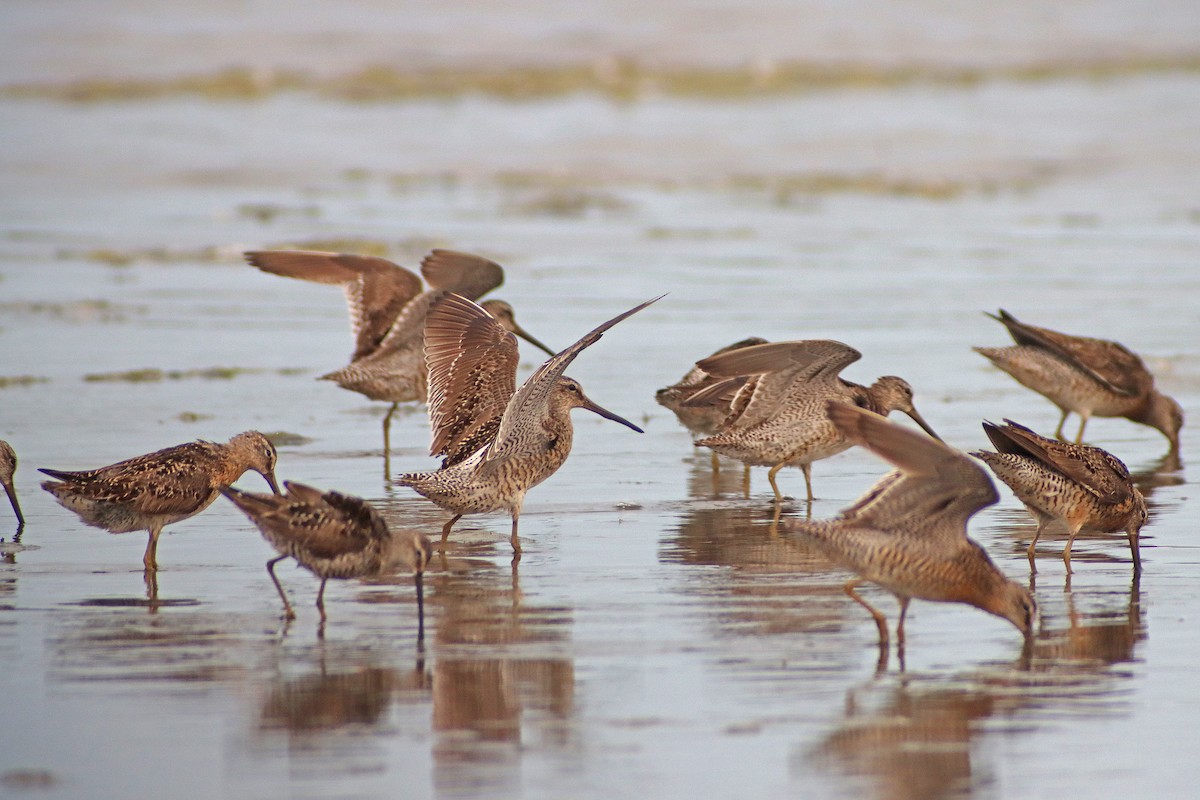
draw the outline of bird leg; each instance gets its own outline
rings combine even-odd
[[[781,462],[771,467],[768,473],[769,482],[774,492],[775,500],[777,505],[782,502],[783,496],[778,487],[776,480],[776,476],[781,469],[786,465],[786,462]]]
[[[811,510],[811,505],[814,499],[811,478],[811,464],[802,462],[801,467],[806,483],[806,498]]]
[[[285,613],[285,619],[289,621],[295,619],[296,615],[274,571],[274,565],[288,557],[284,555],[281,555],[268,561],[266,567],[269,574],[284,605]]]
[[[143,560],[146,571],[153,571],[157,569],[156,554],[156,550],[159,536],[161,532],[162,526],[157,524],[151,526],[148,530],[149,537]]]
[[[1078,433],[1075,440],[1075,444],[1082,444],[1085,427],[1089,419],[1089,414],[1085,412],[1080,414],[1081,418],[1081,421]]]
[[[1036,545],[1047,523],[1046,519],[1039,519],[1035,534],[1028,548],[1027,553],[1028,559],[1031,567],[1031,571],[1036,573],[1035,556],[1035,551]]]
[[[899,618],[897,630],[897,643],[898,649],[902,650],[905,642],[905,628],[904,628],[906,616],[910,600],[908,597],[898,597],[900,608]]]
[[[1062,412],[1059,422],[1054,434],[1055,438],[1061,441],[1065,441],[1063,430],[1065,423],[1070,413],[1070,411],[1066,409],[1060,409]]]
[[[886,645],[889,640],[889,635],[885,616],[864,600],[855,590],[864,581],[856,578],[848,581],[844,586],[844,591],[848,596],[867,610],[871,615],[875,621],[879,632],[879,641],[881,645]]]
[[[512,514],[511,543],[514,555],[514,561],[518,561],[522,553],[518,532],[519,510]]]
[[[326,620],[326,615],[324,605],[323,597],[328,579],[322,578],[316,601],[316,605],[320,613],[320,619],[322,626]]]
[[[744,497],[749,498],[750,492],[750,476],[751,472],[749,463],[744,465],[743,482],[743,493]]]
[[[385,458],[390,455],[390,425],[391,419],[399,404],[394,401],[383,419],[383,437]]]
[[[711,468],[715,478],[719,476],[720,469],[719,464],[719,457],[716,451],[711,451]]]
[[[1080,530],[1080,526],[1072,526],[1070,530],[1069,537],[1063,553],[1063,559],[1066,567],[1066,571],[1069,575],[1072,571],[1071,566],[1071,553],[1073,542]]]
[[[458,514],[453,517],[443,526],[442,531],[440,550],[444,553],[447,540],[451,529],[456,522],[462,518],[463,514]]]

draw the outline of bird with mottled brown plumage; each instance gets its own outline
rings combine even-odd
[[[24,526],[25,521],[17,499],[14,483],[14,475],[17,464],[17,459],[15,451],[8,442],[0,439],[0,483],[3,487],[18,521],[18,530]]]
[[[643,303],[598,326],[538,368],[518,390],[516,386],[517,347],[515,338],[482,308],[466,298],[450,294],[429,312],[425,335],[429,385],[429,416],[433,433],[430,455],[444,457],[441,469],[400,475],[394,482],[411,488],[454,515],[441,531],[443,548],[453,525],[464,515],[507,509],[512,519],[511,541],[515,557],[519,559],[518,521],[526,492],[552,475],[566,460],[574,440],[570,411],[581,407],[642,433],[636,425],[592,402],[577,381],[562,375],[571,362],[610,328],[659,299]]]
[[[316,602],[322,622],[326,619],[323,599],[327,580],[381,575],[402,566],[413,573],[418,605],[419,638],[423,638],[423,575],[433,550],[428,537],[415,530],[391,530],[378,511],[363,499],[331,491],[325,492],[307,485],[288,481],[282,496],[249,493],[230,488],[221,490],[259,529],[266,540],[281,555],[266,562],[267,570],[283,602],[286,620],[295,619],[295,613],[274,571],[277,562],[290,557],[321,580]]]
[[[1063,556],[1067,572],[1071,573],[1071,549],[1076,536],[1084,529],[1106,532],[1126,531],[1136,575],[1141,571],[1139,548],[1140,530],[1147,520],[1147,507],[1143,496],[1132,480],[1126,464],[1102,448],[1065,442],[1039,435],[1026,427],[1006,419],[1003,426],[984,421],[983,428],[998,452],[980,451],[971,454],[984,461],[1028,509],[1038,522],[1037,529],[1028,549],[1028,558],[1033,568],[1035,547],[1044,529],[1055,520],[1062,520],[1070,532]]]
[[[930,435],[937,436],[914,407],[912,386],[896,376],[882,376],[869,388],[840,378],[841,370],[861,358],[859,351],[840,342],[829,340],[802,340],[760,344],[727,352],[698,361],[697,366],[721,380],[684,401],[691,406],[715,402],[724,404],[731,389],[736,389],[727,418],[715,433],[695,443],[750,465],[771,467],[768,476],[777,501],[783,500],[775,476],[784,466],[798,465],[805,476],[808,503],[812,503],[811,463],[847,450],[852,444],[829,419],[825,411],[828,400],[840,400],[886,415],[895,410],[903,411]]]
[[[708,373],[698,365],[694,365],[679,381],[656,392],[655,398],[657,403],[672,411],[683,426],[696,438],[714,434],[729,415],[730,407],[740,383],[726,385],[727,391],[720,396],[711,398],[707,403],[688,405],[687,400],[723,380]],[[768,341],[759,337],[749,337],[713,352],[709,357],[755,345],[764,344]],[[715,472],[718,468],[718,454],[713,450],[711,463]]]
[[[156,554],[157,542],[163,527],[196,515],[209,506],[223,489],[239,479],[248,470],[256,471],[265,478],[272,491],[279,493],[274,473],[277,457],[275,448],[262,433],[247,430],[225,443],[198,441],[178,445],[93,470],[67,471],[44,468],[38,470],[56,479],[40,484],[64,507],[78,515],[85,524],[117,533],[147,530],[149,537],[143,560],[147,571],[157,570]]]
[[[997,348],[978,347],[972,348],[1023,385],[1044,396],[1057,406],[1062,413],[1054,436],[1064,439],[1063,428],[1069,415],[1076,412],[1081,419],[1075,444],[1081,444],[1088,420],[1092,417],[1121,417],[1155,428],[1169,440],[1172,455],[1179,453],[1179,434],[1185,419],[1180,403],[1156,390],[1154,378],[1139,356],[1117,342],[1067,334],[1022,323],[1002,308],[997,315],[987,314],[1006,326],[1016,346]]]
[[[436,248],[423,259],[419,269],[429,288],[423,288],[421,277],[389,260],[377,257],[310,251],[249,251],[244,254],[248,262],[264,272],[318,283],[342,285],[346,295],[356,345],[348,365],[320,377],[372,399],[392,404],[383,420],[384,454],[390,453],[390,421],[400,402],[425,401],[427,392],[427,376],[423,353],[423,333],[427,311],[450,291],[475,300],[504,283],[503,267],[477,255]],[[515,333],[550,355],[554,353],[516,323],[512,306],[501,300],[488,300],[482,305],[506,330]]]
[[[864,581],[874,582],[895,595],[901,605],[896,639],[904,645],[904,624],[909,602],[914,598],[939,602],[963,602],[1007,620],[1030,638],[1037,606],[1027,590],[1002,574],[980,545],[965,535],[970,517],[999,498],[985,471],[963,454],[936,440],[895,424],[876,413],[837,401],[826,401],[826,416],[844,437],[855,444],[862,445],[897,467],[850,507],[831,520],[817,521],[787,520],[781,527],[790,534],[813,539],[832,560],[857,574],[844,588],[847,594],[870,612],[876,623],[881,646],[889,641],[886,618],[854,591]]]

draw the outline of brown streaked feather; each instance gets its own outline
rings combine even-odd
[[[698,361],[696,365],[715,377],[728,377],[794,371],[808,378],[814,377],[821,372],[831,372],[835,375],[847,366],[861,358],[861,353],[848,345],[831,340],[801,340],[797,341],[769,342],[720,353]]]
[[[1153,386],[1153,378],[1139,357],[1117,342],[1087,337],[1075,336],[1023,323],[1001,308],[998,315],[986,314],[1004,325],[1018,345],[1042,348],[1058,356],[1091,377],[1110,390],[1122,396],[1137,397],[1149,391]]]
[[[509,448],[520,445],[522,440],[521,431],[531,426],[543,426],[549,412],[550,397],[567,367],[583,350],[600,340],[604,333],[620,322],[661,299],[665,294],[639,304],[594,328],[577,341],[548,360],[528,378],[512,397],[504,411],[502,419],[494,441],[486,459],[490,461],[504,458],[511,454]]]
[[[102,503],[129,504],[139,513],[149,515],[179,514],[191,511],[207,503],[219,486],[214,473],[221,460],[212,443],[199,441],[187,443],[133,458],[94,470],[72,472],[43,468],[38,470],[64,483],[71,493]]]
[[[231,488],[222,489],[222,493],[244,512],[276,547],[285,543],[292,556],[302,555],[301,562],[307,564],[317,559],[332,560],[351,555],[371,556],[367,551],[373,540],[380,546],[389,536],[386,525],[376,511],[363,499],[332,491],[324,492],[313,487],[288,481],[285,495],[279,496],[247,493]]]
[[[1042,436],[1026,427],[1005,418],[1003,427],[989,422],[982,423],[984,430],[998,452],[1022,456],[1032,459],[1072,480],[1102,503],[1113,506],[1127,501],[1133,495],[1129,471],[1120,460],[1103,450],[1085,445],[1077,445]]]
[[[448,294],[430,311],[425,328],[425,355],[429,378],[429,415],[432,431],[430,455],[446,455],[444,466],[457,463],[494,437],[505,409],[515,393],[518,352],[516,337],[507,331],[479,305],[456,294]]]
[[[753,376],[742,375],[718,380],[693,392],[684,399],[681,405],[687,407],[730,407],[741,389]]]
[[[355,349],[351,360],[356,360],[375,351],[383,341],[397,316],[422,290],[421,280],[416,274],[386,259],[375,257],[314,251],[251,251],[244,254],[250,264],[268,273],[321,283],[342,285],[346,294],[355,341]]]
[[[826,384],[840,388],[839,374],[845,367],[861,358],[859,351],[843,343],[830,340],[798,340],[757,345],[722,354],[697,362],[699,366],[715,375],[752,375],[756,377],[744,385],[735,399],[726,426],[735,421],[738,428],[747,428],[770,420],[778,414],[781,406],[789,397],[789,389],[799,383]]]
[[[965,539],[967,520],[981,509],[998,502],[999,496],[985,471],[963,454],[930,437],[890,422],[879,414],[844,403],[829,400],[826,405],[830,420],[847,439],[868,449],[894,465],[900,471],[886,476],[867,494],[844,512],[844,516],[869,526],[921,536],[944,536],[957,539]]]
[[[470,300],[475,300],[501,285],[504,279],[503,267],[492,261],[473,254],[443,249],[434,249],[421,262],[421,272],[431,287],[460,295]]]

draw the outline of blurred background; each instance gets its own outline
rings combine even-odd
[[[1162,463],[1164,439],[1124,420],[1092,420],[1088,438],[1127,461],[1151,504],[1141,581],[1133,581],[1123,536],[1080,537],[1067,580],[1057,532],[1043,537],[1036,579],[1024,556],[1034,522],[1007,491],[970,529],[1006,573],[1034,589],[1045,621],[1030,660],[1007,624],[966,608],[913,604],[906,669],[878,662],[874,625],[840,590],[846,577],[810,549],[770,537],[768,484],[759,470],[743,498],[738,464],[718,474],[653,395],[711,351],[744,337],[841,339],[864,353],[845,378],[903,375],[938,434],[964,450],[987,445],[979,421],[1007,417],[1050,433],[1059,416],[1050,404],[994,370],[969,347],[1005,343],[1005,331],[981,313],[1003,307],[1030,324],[1121,341],[1139,354],[1193,418],[1200,407],[1200,13],[1193,0],[733,2],[381,2],[6,0],[0,19],[0,433],[18,452],[17,488],[29,523],[18,539],[0,501],[0,795],[51,797],[379,797],[383,796],[952,797],[1185,795],[1195,784],[1186,729],[1195,722],[1196,512],[1186,505],[1197,437],[1185,426],[1182,470]],[[280,476],[368,497],[397,525],[440,527],[443,514],[386,479],[379,447],[382,406],[314,378],[346,363],[352,343],[339,290],[265,275],[243,264],[243,249],[294,247],[382,255],[412,268],[432,246],[480,252],[507,267],[503,296],[529,331],[557,349],[634,303],[668,291],[667,298],[616,328],[571,367],[594,400],[645,427],[643,437],[580,413],[572,459],[525,500],[521,571],[511,570],[503,515],[464,520],[428,581],[429,639],[420,651],[408,578],[330,585],[326,636],[317,637],[311,575],[280,568],[301,618],[285,628],[263,564],[272,551],[225,502],[169,531],[159,550],[161,606],[148,608],[138,560],[143,540],[85,528],[38,487],[36,467],[89,468],[193,438],[221,439],[257,427],[280,443]],[[814,467],[815,517],[831,516],[863,492],[885,467],[854,450]],[[393,424],[392,471],[431,468],[424,410],[415,406]],[[787,469],[780,485],[797,497],[803,477]],[[891,597],[868,593],[893,618]],[[525,350],[521,378],[539,362]]]

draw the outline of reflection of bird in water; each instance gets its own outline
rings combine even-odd
[[[1077,413],[1082,419],[1075,443],[1081,443],[1089,417],[1123,417],[1159,430],[1169,440],[1172,453],[1179,454],[1179,431],[1183,424],[1183,410],[1175,400],[1156,390],[1153,376],[1138,356],[1117,342],[1066,334],[1021,323],[1001,308],[998,316],[988,314],[1004,324],[1016,342],[1015,346],[999,348],[973,348],[1023,385],[1045,396],[1058,407],[1062,414],[1054,436],[1063,439],[1063,427],[1070,413]]]
[[[695,437],[702,437],[715,433],[728,416],[736,391],[744,381],[727,385],[727,391],[705,403],[688,405],[686,401],[699,392],[707,389],[722,380],[710,374],[696,364],[676,383],[658,390],[655,396],[657,402],[672,411],[683,426]],[[709,358],[731,351],[755,345],[765,344],[767,340],[757,337],[750,337],[715,351]],[[718,454],[712,451],[712,468],[714,473],[719,471]],[[745,467],[745,475],[748,483],[749,467],[748,463]]]
[[[24,526],[25,521],[18,502],[13,480],[17,462],[17,458],[14,450],[8,442],[0,439],[0,482],[6,493],[17,519],[19,529]]]
[[[846,584],[845,592],[870,612],[877,624],[881,646],[889,641],[885,617],[854,592],[863,581],[873,581],[897,596],[901,608],[896,637],[903,646],[905,618],[910,598],[947,602],[963,602],[1008,620],[1029,638],[1036,607],[1028,591],[1002,574],[978,544],[966,536],[967,521],[979,510],[999,500],[987,474],[967,457],[936,440],[891,423],[873,412],[830,401],[826,413],[842,435],[895,465],[899,469],[885,476],[857,502],[829,521],[787,521],[784,529],[815,539],[833,560],[858,574]]]
[[[214,501],[220,490],[229,486],[249,469],[261,473],[274,492],[278,492],[274,471],[277,457],[275,447],[258,431],[247,431],[234,437],[227,443],[197,441],[174,446],[97,469],[77,472],[46,469],[39,470],[57,480],[42,482],[42,488],[53,494],[60,504],[77,514],[88,525],[119,533],[148,530],[149,538],[143,561],[148,572],[156,571],[156,547],[162,528],[200,513]]]
[[[374,400],[392,403],[383,421],[385,457],[390,451],[390,421],[399,403],[426,400],[426,371],[423,353],[423,331],[428,310],[450,291],[474,300],[503,284],[504,271],[498,264],[478,256],[436,248],[423,259],[420,270],[430,288],[423,290],[420,276],[384,258],[309,251],[252,251],[244,254],[249,263],[265,272],[320,283],[342,285],[345,291],[356,343],[349,365],[320,377]],[[482,306],[505,328],[552,355],[548,348],[517,325],[510,305],[501,300],[486,301]]]
[[[1004,695],[978,688],[922,688],[903,683],[896,687],[887,687],[878,708],[863,708],[867,704],[857,696],[857,690],[850,690],[846,705],[846,719],[808,757],[823,763],[831,762],[848,773],[868,776],[879,790],[867,795],[892,800],[931,800],[969,796],[973,778],[979,769],[972,767],[972,740],[987,727],[980,723],[1005,710],[1008,702]]]
[[[291,481],[285,482],[286,494],[282,496],[262,495],[227,489],[222,492],[250,518],[280,555],[267,562],[267,569],[284,604],[286,619],[295,619],[295,614],[274,571],[275,564],[289,556],[322,580],[316,601],[322,622],[326,619],[323,598],[328,578],[342,579],[378,575],[403,565],[413,573],[417,596],[419,620],[419,638],[423,638],[423,574],[433,549],[425,534],[414,531],[392,532],[381,515],[362,498],[325,491]]]
[[[1132,662],[1136,645],[1146,637],[1140,602],[1140,578],[1134,575],[1125,605],[1119,612],[1107,610],[1083,614],[1076,610],[1076,591],[1066,590],[1069,627],[1064,630],[1041,630],[1034,645],[1035,666],[1042,667],[1064,662],[1097,662],[1103,665]]]
[[[317,673],[283,681],[272,687],[261,708],[259,727],[264,730],[283,729],[295,734],[312,734],[333,731],[350,726],[373,726],[384,720],[395,695],[406,690],[417,690],[424,696],[428,693],[427,675],[422,668],[406,675],[390,668],[364,666],[352,670],[327,674],[324,668]]]
[[[453,525],[463,515],[506,509],[512,517],[511,544],[519,558],[518,522],[525,493],[554,473],[567,460],[574,434],[569,411],[581,407],[640,432],[637,426],[587,399],[579,383],[562,374],[570,363],[608,329],[655,301],[645,302],[600,325],[544,364],[516,391],[517,340],[471,300],[451,294],[430,311],[425,335],[429,377],[429,412],[433,436],[431,455],[444,455],[443,466],[435,472],[410,473],[398,476],[395,483],[410,487],[455,515],[443,528],[443,547]]]
[[[1103,449],[1060,441],[1041,436],[1028,428],[1006,420],[1004,427],[986,422],[982,425],[997,452],[979,451],[971,454],[984,461],[1027,507],[1039,524],[1028,550],[1029,562],[1033,566],[1036,543],[1047,525],[1061,519],[1070,530],[1063,556],[1067,571],[1071,572],[1071,549],[1076,536],[1084,528],[1105,532],[1126,531],[1136,574],[1141,570],[1138,541],[1140,530],[1147,518],[1146,503],[1123,462]]]
[[[688,404],[703,404],[711,400],[722,402],[731,389],[738,385],[727,419],[716,433],[695,443],[748,464],[771,467],[768,476],[777,501],[783,497],[776,483],[776,475],[785,465],[799,465],[805,477],[808,503],[812,503],[811,463],[847,450],[852,444],[829,419],[824,408],[828,400],[841,400],[885,415],[897,409],[907,414],[932,436],[937,437],[914,407],[912,386],[896,376],[882,376],[870,388],[842,380],[840,371],[861,358],[860,352],[842,343],[825,339],[760,344],[727,352],[698,361],[697,366],[715,377],[725,379],[690,397]]]

